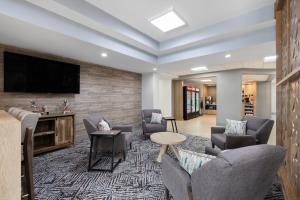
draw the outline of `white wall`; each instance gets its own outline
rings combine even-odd
[[[154,108],[157,109],[161,109],[164,116],[171,116],[172,114],[172,77],[165,76],[161,74],[155,72],[153,73],[146,73],[142,74],[142,109],[150,109]]]
[[[241,71],[235,71],[231,70],[229,71],[225,71],[217,73],[217,86],[216,84],[217,90],[217,125],[225,125],[226,119],[231,119],[240,120],[242,116],[241,117],[242,109],[242,96],[241,98],[242,90],[242,76]]]
[[[166,116],[172,116],[172,80],[170,79],[160,79],[159,82],[159,106],[162,111],[163,115]]]
[[[156,73],[146,73],[142,74],[142,109],[149,109],[154,108],[157,106],[158,102],[158,94],[156,94],[158,90],[157,76]]]
[[[271,118],[271,81],[266,81],[262,82],[257,82],[257,86],[256,103],[256,114],[254,114],[258,117],[267,118]]]

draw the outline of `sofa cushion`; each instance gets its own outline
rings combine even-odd
[[[242,121],[226,119],[226,121],[225,134],[232,135],[245,135],[246,133],[246,127],[247,121]]]
[[[108,123],[109,122],[104,121],[106,120],[101,120],[98,125],[98,130],[101,131],[110,131],[111,129]]]
[[[146,123],[150,123],[152,115],[152,113],[160,113],[161,115],[161,110],[159,109],[144,109],[146,110],[142,110],[142,117],[144,121],[145,119]]]
[[[158,113],[152,113],[151,122],[149,123],[156,124],[161,124],[162,118],[162,114]]]
[[[256,134],[257,132],[253,130],[249,129],[247,131],[247,135],[250,135],[256,137]]]
[[[146,128],[148,133],[152,133],[157,132],[165,131],[163,126],[161,125],[163,124],[146,124]]]
[[[179,157],[179,162],[182,168],[186,170],[190,175],[197,169],[203,165],[207,162],[216,157],[214,156],[202,153],[192,152],[194,151],[185,150],[180,148],[178,149]]]
[[[226,143],[226,135],[224,134],[212,134],[211,136],[211,140],[213,144],[217,145],[219,148],[224,149],[225,149]]]

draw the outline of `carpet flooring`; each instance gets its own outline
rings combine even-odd
[[[34,158],[33,167],[36,199],[43,200],[82,200],[86,199],[97,200],[134,200],[138,199],[149,200],[163,200],[165,193],[163,184],[160,164],[154,161],[158,155],[159,149],[159,145],[153,143],[149,140],[143,140],[139,133],[134,136],[133,147],[128,153],[126,160],[120,163],[113,173],[105,172],[88,172],[87,168],[90,140],[86,137],[79,138],[74,146],[69,148],[41,155]],[[201,152],[203,151],[203,145],[211,145],[208,139],[189,135],[187,141],[181,145],[185,148]],[[274,183],[265,199],[274,200],[283,200],[280,184]],[[109,160],[102,162],[100,167],[109,166]]]

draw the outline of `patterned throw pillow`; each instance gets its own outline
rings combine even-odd
[[[226,119],[226,121],[225,134],[232,135],[245,135],[246,133],[246,127],[247,121],[242,121],[232,120]]]
[[[186,150],[179,148],[178,147],[179,158],[179,162],[182,168],[186,170],[190,175],[197,169],[203,165],[207,162],[217,157],[209,155],[203,153],[191,152],[193,151]]]
[[[152,113],[151,122],[149,123],[157,124],[161,124],[162,116],[162,114],[158,113]]]
[[[98,130],[101,131],[110,131],[111,130],[109,125],[105,120],[101,120],[98,125]]]

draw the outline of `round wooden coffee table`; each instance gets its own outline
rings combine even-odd
[[[177,150],[173,145],[179,144],[185,141],[187,137],[181,134],[170,132],[160,132],[156,133],[153,133],[150,137],[151,141],[152,141],[161,145],[159,154],[156,161],[161,162],[162,157],[166,152],[168,146],[170,147],[177,157],[177,158],[179,157],[178,154]]]

